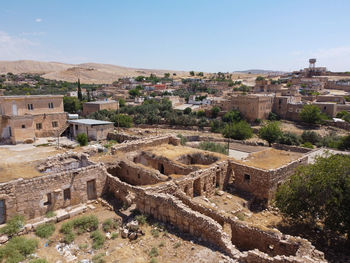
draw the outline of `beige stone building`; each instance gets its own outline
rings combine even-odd
[[[119,102],[114,100],[111,100],[107,101],[101,101],[87,102],[83,103],[83,115],[86,116],[95,112],[102,110],[117,110],[119,107]]]
[[[14,143],[14,144],[27,141],[33,141],[38,137],[58,136],[56,135],[66,125],[67,115],[64,111],[63,106],[63,96],[59,95],[32,95],[28,96],[0,96],[0,141],[8,143]]]
[[[113,131],[114,127],[113,123],[112,122],[96,120],[92,119],[79,119],[77,120],[69,120],[68,122],[70,126],[69,132],[69,136],[73,137],[74,138],[79,134],[84,133],[87,135],[89,140],[102,140],[107,138],[108,133]]]

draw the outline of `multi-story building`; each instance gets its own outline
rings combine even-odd
[[[20,142],[33,141],[38,137],[57,136],[57,133],[66,125],[67,115],[64,111],[63,106],[63,95],[32,95],[28,96],[0,96],[0,139],[2,142],[13,143],[15,144]]]

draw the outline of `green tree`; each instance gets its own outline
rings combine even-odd
[[[340,232],[341,233],[350,233],[350,211],[349,207],[350,199],[350,156],[344,155],[330,155],[325,157],[317,157],[315,163],[300,167],[294,175],[285,183],[278,188],[275,199],[277,206],[285,217],[291,219],[296,222],[305,222],[305,220],[313,224],[320,223],[326,229]]]
[[[195,76],[195,72],[193,71],[191,71],[189,72],[190,76]]]
[[[136,88],[134,89],[129,90],[129,92],[128,92],[131,97],[136,97],[141,95],[140,90]]]
[[[164,78],[168,78],[166,79],[170,78],[170,73],[164,73]]]
[[[217,117],[219,112],[220,112],[220,108],[216,106],[211,109],[211,114],[212,118],[216,118]]]
[[[237,123],[231,123],[226,125],[222,133],[223,133],[224,137],[229,138],[231,138],[237,140],[243,140],[251,138],[253,136],[253,132],[252,129],[249,124],[245,121],[241,121]]]
[[[115,123],[115,126],[118,126],[118,121],[119,123],[119,127],[124,127],[128,128],[132,127],[133,120],[131,116],[124,114],[117,114],[110,119]]]
[[[200,72],[196,75],[199,76],[203,77],[204,75],[204,73],[202,72]]]
[[[81,103],[78,98],[74,97],[64,97],[63,99],[64,107],[64,111],[69,113],[74,114],[78,112],[81,108]]]
[[[304,131],[301,136],[302,139],[304,143],[309,142],[312,144],[314,144],[319,143],[322,139],[322,138],[319,134],[314,131]]]
[[[126,104],[125,100],[122,98],[121,98],[117,101],[119,101],[119,105],[120,107],[124,107]]]
[[[86,134],[85,133],[82,133],[78,134],[76,138],[80,145],[81,146],[86,146],[88,143],[88,138]]]
[[[223,121],[226,122],[237,122],[242,120],[242,116],[240,112],[236,110],[232,110],[226,113],[225,114],[222,118]]]
[[[78,79],[78,84],[77,82],[78,88],[78,98],[81,102],[83,99],[82,92],[80,83],[80,79]]]
[[[304,122],[311,124],[315,124],[320,123],[325,119],[324,113],[323,115],[321,111],[317,106],[313,105],[304,105],[299,115],[300,119]]]
[[[256,81],[260,81],[265,80],[265,78],[261,76],[258,76],[256,79]]]
[[[282,131],[281,131],[279,122],[275,121],[273,122],[269,122],[259,129],[259,137],[265,140],[269,143],[269,145],[270,147],[272,143],[276,142],[281,135],[282,135]]]
[[[282,133],[282,134],[278,139],[278,143],[282,144],[291,145],[299,145],[301,143],[301,139],[297,134],[289,132],[285,132],[287,133]]]
[[[184,114],[188,115],[189,114],[193,111],[192,110],[190,107],[188,107],[184,109]]]

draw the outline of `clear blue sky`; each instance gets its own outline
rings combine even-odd
[[[210,72],[252,69],[295,70],[307,66],[307,58],[317,57],[319,66],[326,66],[332,70],[350,70],[350,1],[346,0],[230,0],[133,0],[98,1],[85,0],[2,0],[0,11],[0,60],[30,59],[45,61],[56,61],[72,63],[95,62],[135,67],[182,70],[193,70]]]

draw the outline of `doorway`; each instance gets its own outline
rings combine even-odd
[[[0,224],[4,224],[6,221],[6,217],[5,204],[5,200],[0,200]]]
[[[87,190],[88,200],[93,200],[97,198],[96,189],[96,184],[95,180],[91,180],[87,182]]]

